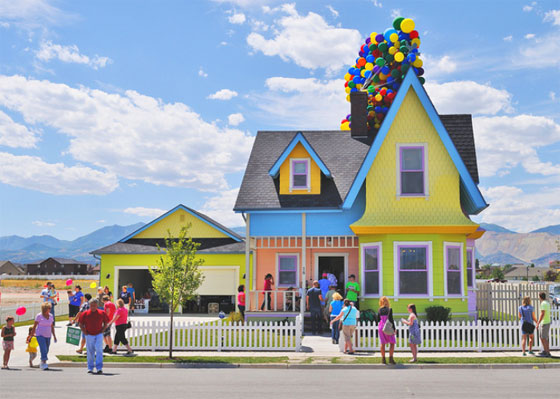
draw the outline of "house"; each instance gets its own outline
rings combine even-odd
[[[197,254],[204,262],[201,269],[205,278],[203,284],[198,290],[198,299],[183,305],[183,312],[208,313],[209,304],[217,303],[221,311],[230,311],[235,309],[235,298],[238,286],[243,283],[245,271],[245,246],[243,237],[203,214],[183,205],[179,205],[115,243],[91,252],[95,256],[100,256],[100,286],[109,286],[114,293],[120,292],[123,284],[132,283],[135,288],[137,298],[150,298],[150,309],[157,311],[158,304],[153,298],[152,279],[148,268],[156,266],[156,262],[163,253],[158,247],[164,248],[168,230],[176,237],[183,226],[191,225],[189,232],[195,242],[200,244]],[[161,304],[160,311],[165,311],[165,305]]]
[[[27,263],[25,266],[29,275],[85,275],[88,271],[88,263],[72,259],[50,257],[46,259]]]
[[[20,275],[24,274],[23,270],[21,269],[10,261],[0,261],[0,275]]]
[[[523,266],[516,266],[504,273],[504,278],[507,280],[515,280],[532,281],[536,276],[540,281],[544,281],[545,273],[550,269],[541,267],[530,267],[530,265]]]
[[[409,302],[414,302],[422,314],[428,306],[443,305],[451,308],[454,316],[463,317],[476,314],[474,266],[475,240],[485,232],[469,218],[488,207],[478,188],[478,174],[471,115],[439,115],[415,74],[409,70],[379,130],[367,130],[367,95],[363,92],[351,93],[352,131],[264,131],[257,134],[234,209],[246,219],[246,251],[254,250],[254,263],[247,273],[249,317],[258,310],[263,299],[264,278],[269,272],[275,279],[271,310],[289,315],[297,310],[290,306],[290,291],[298,286],[301,293],[325,272],[335,274],[342,290],[350,275],[354,274],[361,287],[359,305],[361,309],[377,309],[380,296],[388,296],[397,315],[405,315]],[[304,312],[304,300],[299,312]]]

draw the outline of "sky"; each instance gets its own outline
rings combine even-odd
[[[23,236],[50,234],[62,239],[72,239],[106,225],[147,222],[180,203],[203,212],[230,227],[243,225],[242,217],[231,212],[257,130],[337,129],[350,108],[345,99],[343,76],[356,58],[359,47],[370,33],[386,30],[397,15],[413,19],[420,34],[427,91],[439,113],[471,113],[473,118],[481,191],[491,206],[473,220],[498,224],[522,233],[560,222],[560,3],[556,1],[448,1],[328,0],[287,2],[271,0],[146,1],[25,0],[0,0],[0,236],[16,234]]]

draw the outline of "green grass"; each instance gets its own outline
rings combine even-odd
[[[141,356],[104,356],[104,363],[205,363],[228,364],[252,364],[275,363],[287,363],[289,359],[287,356],[269,357],[256,357],[252,356],[246,357],[206,356],[175,357],[172,359],[166,356]],[[62,361],[80,362],[82,363],[87,361],[87,356],[67,355],[60,355],[56,357]]]
[[[520,356],[504,357],[422,357],[420,352],[417,364],[513,364],[511,363],[520,364],[555,363],[560,363],[560,358],[546,358],[529,356],[525,357]],[[371,357],[359,357],[348,363],[353,364],[381,364],[381,359],[379,356]],[[395,358],[395,362],[398,364],[408,364],[411,358]],[[337,358],[333,358],[330,363],[340,363],[340,361],[332,361]]]

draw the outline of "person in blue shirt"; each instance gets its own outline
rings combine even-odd
[[[332,300],[329,305],[330,319],[332,321],[341,313],[343,304],[343,299],[341,295],[336,291],[332,296]],[[333,344],[339,344],[340,328],[340,321],[338,320],[331,324],[331,336]]]
[[[340,320],[342,324],[343,328],[342,328],[345,340],[345,348],[344,352],[348,354],[354,354],[352,342],[353,337],[356,327],[358,315],[358,311],[351,301],[348,299],[344,299],[344,306],[342,310],[338,316],[331,320],[331,325]]]
[[[68,290],[69,308],[69,322],[66,326],[71,326],[73,323],[76,316],[77,315],[84,300],[84,295],[81,289],[81,285],[76,285],[74,293]]]
[[[128,283],[128,286],[127,291],[130,297],[130,305],[129,309],[130,313],[134,313],[134,307],[136,298],[135,295],[135,290],[132,283]]]
[[[328,276],[327,272],[322,274],[322,278],[323,279],[319,280],[319,286],[323,298],[326,298],[327,293],[331,284],[327,277]],[[323,300],[321,305],[325,306],[324,300]]]
[[[309,309],[311,316],[311,324],[312,334],[317,335],[315,334],[321,333],[321,319],[322,309],[321,305],[323,301],[321,290],[319,288],[319,282],[315,280],[313,283],[313,287],[307,291],[307,308]]]

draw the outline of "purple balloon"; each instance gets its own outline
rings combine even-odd
[[[376,64],[373,68],[373,70],[374,74],[378,73],[380,69],[381,68],[377,65]]]
[[[367,37],[365,41],[365,43],[369,45],[371,42],[371,38],[369,37]]]
[[[385,39],[383,35],[384,34],[377,34],[375,38],[378,44],[384,41]]]

